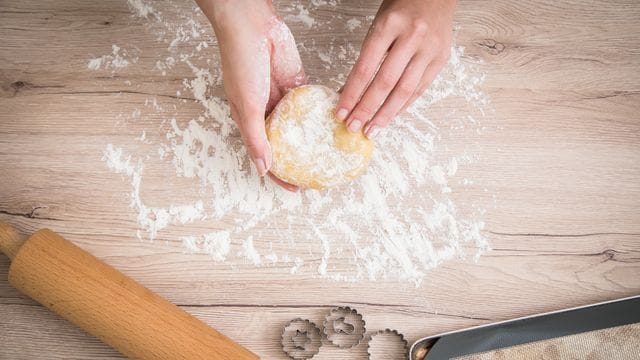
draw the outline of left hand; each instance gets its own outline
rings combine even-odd
[[[298,188],[279,179],[269,172],[272,161],[272,155],[265,128],[265,115],[269,113],[286,92],[306,82],[306,78],[294,38],[288,28],[277,16],[270,0],[198,0],[199,5],[212,24],[218,41],[221,57],[225,92],[230,106],[231,115],[238,127],[249,156],[260,176],[269,175],[277,184],[290,191],[296,191]]]
[[[425,91],[448,60],[452,37],[452,28],[455,0],[384,0],[365,39],[358,59],[349,75],[341,93],[337,108],[337,115],[340,120],[346,120],[349,131],[356,132],[364,128],[365,135],[370,138],[376,135],[380,128],[387,126],[392,119]]]

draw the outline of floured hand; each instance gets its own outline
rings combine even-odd
[[[306,83],[306,78],[293,36],[286,25],[277,17],[271,3],[263,0],[197,0],[199,5],[212,24],[218,40],[221,56],[225,91],[229,102],[232,117],[237,124],[250,157],[261,176],[266,175],[271,167],[272,156],[265,130],[265,116],[285,94],[290,89]],[[280,185],[289,190],[296,191],[296,187],[270,176]]]

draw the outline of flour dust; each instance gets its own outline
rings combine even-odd
[[[164,49],[147,71],[164,77],[181,76],[173,98],[153,96],[139,105],[164,118],[162,140],[154,143],[151,136],[158,128],[147,128],[134,140],[157,146],[153,154],[128,151],[127,144],[106,144],[103,159],[108,167],[131,183],[130,206],[137,214],[138,238],[157,239],[167,227],[202,222],[228,225],[211,227],[206,233],[186,229],[178,239],[188,254],[209,254],[213,262],[244,262],[259,266],[286,264],[290,273],[309,272],[320,277],[343,281],[408,281],[419,285],[429,271],[445,261],[471,255],[477,257],[489,248],[488,242],[483,233],[483,208],[461,212],[451,197],[457,186],[465,186],[474,180],[452,181],[459,169],[474,160],[473,154],[462,153],[443,159],[436,156],[442,143],[442,128],[438,124],[449,123],[481,129],[479,122],[489,104],[487,96],[479,89],[484,77],[473,60],[466,58],[462,47],[453,46],[449,63],[427,92],[376,138],[376,146],[369,169],[359,180],[347,186],[326,191],[304,190],[297,193],[288,192],[259,177],[250,164],[225,100],[212,94],[221,94],[222,77],[216,43],[206,19],[190,1],[151,4],[141,0],[128,0],[132,21],[141,21]],[[311,82],[339,88],[358,55],[357,46],[343,37],[328,37],[321,42],[312,36],[319,28],[364,35],[373,16],[355,18],[339,15],[330,19],[314,18],[314,12],[323,8],[338,8],[341,2],[316,0],[309,2],[297,1],[278,10],[284,20],[307,34],[298,44],[303,61],[321,64],[317,69],[307,70]],[[198,179],[201,187],[199,200],[161,207],[149,206],[141,194],[146,161],[170,162],[176,172],[164,176]],[[114,44],[111,53],[88,61],[88,70],[117,72],[125,67],[139,66],[138,55],[127,57],[120,45]],[[464,99],[469,108],[452,114],[452,119],[429,119],[429,109],[448,98]],[[201,109],[190,119],[182,119],[184,109],[193,109],[194,101]],[[143,115],[138,110],[119,116],[135,120]],[[192,73],[183,79],[185,68]]]

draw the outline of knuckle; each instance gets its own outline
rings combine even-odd
[[[254,154],[258,152],[259,148],[256,144],[245,141],[246,142],[244,142],[248,152],[251,154]]]
[[[243,139],[247,147],[254,149],[258,148],[262,143],[262,136],[261,136],[257,133],[253,131],[246,131],[246,129],[243,133]]]
[[[389,90],[393,88],[397,80],[395,74],[393,74],[389,72],[386,72],[379,74],[378,81],[379,87],[383,89],[384,90]]]
[[[402,17],[403,17],[401,14],[395,11],[388,11],[385,15],[381,20],[383,26],[386,27],[394,27],[402,23],[403,21]]]
[[[266,106],[261,105],[254,101],[245,100],[241,100],[233,104],[238,114],[242,119],[241,121],[246,121],[245,119],[250,117],[264,112]]]
[[[368,64],[363,62],[363,63],[359,64],[354,70],[354,78],[358,81],[366,83],[369,79],[370,75],[373,71],[373,67]]]
[[[340,96],[338,103],[336,107],[337,108],[349,108],[353,106],[357,100],[351,93],[352,92],[343,92]]]
[[[427,22],[425,20],[421,19],[417,19],[412,22],[412,33],[414,36],[422,38],[422,37],[426,36],[429,31],[429,26]]]
[[[397,32],[400,27],[404,27],[406,21],[401,14],[396,11],[391,10],[387,10],[381,14],[375,19],[374,24],[372,28],[372,35],[381,35],[393,31]]]
[[[362,121],[367,121],[372,117],[375,112],[375,108],[369,104],[364,102],[361,102],[357,107],[355,111],[354,112],[355,116],[353,117],[358,118]]]

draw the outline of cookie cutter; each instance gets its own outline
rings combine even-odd
[[[383,359],[387,360],[398,359],[406,359],[408,356],[408,344],[403,335],[396,330],[392,330],[387,328],[387,329],[378,331],[370,336],[367,347],[368,359],[371,360],[379,360]],[[390,343],[395,343],[395,346],[389,346]]]
[[[282,349],[292,360],[303,360],[310,359],[318,353],[321,345],[322,345],[322,338],[320,330],[314,323],[308,320],[300,318],[297,318],[292,320],[284,327],[281,339]]]
[[[357,346],[364,338],[366,331],[366,324],[362,316],[354,309],[348,307],[337,307],[330,310],[323,323],[323,332],[327,340],[334,345],[343,349],[348,349]]]

